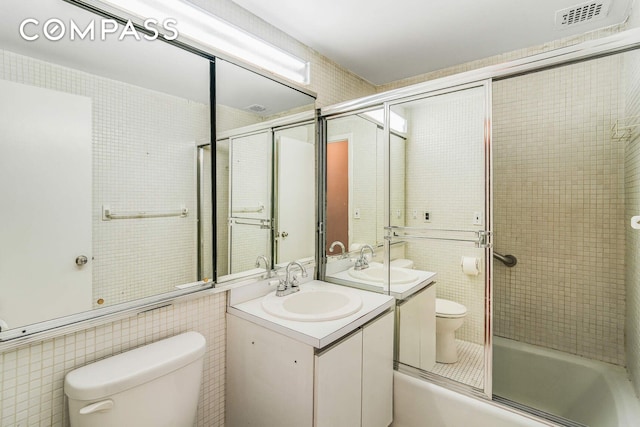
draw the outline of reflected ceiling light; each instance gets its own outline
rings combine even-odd
[[[175,26],[181,38],[187,38],[210,47],[301,84],[309,84],[309,63],[277,48],[270,44],[244,31],[200,8],[186,1],[180,0],[100,0],[103,2],[143,19],[153,18],[161,22],[167,19],[174,19],[178,22]]]
[[[407,120],[398,114],[393,111],[390,111],[390,128],[395,131],[401,133],[407,133]],[[377,109],[379,110],[374,110],[363,113],[363,114],[381,125],[385,124],[384,123],[384,109]]]

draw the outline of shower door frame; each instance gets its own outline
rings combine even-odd
[[[321,132],[326,133],[326,119],[374,109],[384,105],[385,119],[385,136],[389,134],[388,118],[390,114],[390,103],[394,103],[402,98],[406,99],[439,91],[448,91],[454,87],[488,81],[490,86],[492,81],[511,77],[629,51],[640,49],[640,28],[620,32],[613,35],[583,42],[515,60],[449,76],[325,107],[321,108]],[[417,371],[408,373],[418,377],[426,377],[429,381],[469,396],[485,398],[488,403],[532,418],[530,414],[492,401],[491,388],[492,363],[491,358],[486,357],[488,351],[485,347],[485,392],[481,393],[472,388],[434,374],[425,375]],[[492,295],[490,291],[486,302],[485,323],[485,345],[491,347],[492,343]],[[486,167],[491,168],[491,116],[489,113],[485,134],[485,148],[488,152]],[[318,250],[323,250],[322,241],[324,237],[323,229],[325,217],[320,214],[319,240]],[[317,255],[320,261],[319,268],[322,275],[326,258],[323,251]],[[486,191],[489,192],[493,177],[490,173],[487,177]],[[389,223],[390,214],[388,204],[385,208],[385,223]],[[486,256],[485,267],[491,269],[492,257]],[[494,211],[489,197],[485,210],[489,212]],[[385,240],[387,264],[389,260],[389,241]],[[389,182],[385,179],[385,204],[389,189]],[[487,221],[491,221],[489,230],[493,230],[493,220],[491,215],[486,215]],[[389,173],[389,163],[385,160],[385,178]],[[491,92],[487,98],[490,113],[491,101]],[[389,150],[386,146],[385,155],[388,161]],[[327,172],[322,167],[320,174]],[[490,276],[488,286],[493,283]],[[322,198],[318,206],[323,206]],[[327,158],[321,157],[324,163]]]
[[[492,265],[493,253],[492,237],[493,227],[492,163],[491,139],[492,131],[491,127],[492,107],[491,101],[492,85],[491,78],[470,83],[416,94],[384,102],[385,120],[384,136],[385,140],[385,170],[384,223],[388,232],[385,238],[385,267],[387,271],[388,283],[390,278],[390,248],[392,237],[391,228],[391,193],[390,184],[391,168],[390,137],[391,133],[389,117],[392,107],[414,101],[461,92],[469,89],[482,88],[484,92],[483,144],[484,182],[484,229],[478,232],[477,247],[484,248],[484,269],[485,279],[484,283],[483,374],[483,388],[479,389],[474,387],[437,374],[407,365],[396,359],[395,365],[398,370],[422,377],[432,382],[468,395],[492,400],[492,331],[493,269]],[[459,230],[443,230],[445,234],[435,239],[449,240],[476,241],[459,237]],[[482,233],[484,233],[484,242],[482,242]],[[419,237],[426,239],[432,239],[428,237]],[[451,236],[446,235],[451,232]]]

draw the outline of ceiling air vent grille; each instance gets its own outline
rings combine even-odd
[[[260,113],[265,111],[268,109],[264,106],[259,104],[253,104],[249,106],[245,109],[255,113]]]
[[[560,10],[556,12],[556,26],[562,28],[566,28],[574,26],[577,24],[592,22],[606,17],[608,13],[611,1],[612,0],[603,0],[584,3],[568,8]]]

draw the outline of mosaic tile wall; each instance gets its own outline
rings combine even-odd
[[[630,225],[630,217],[640,215],[640,126],[635,126],[630,132],[629,137],[624,139],[625,151],[625,213],[624,218],[626,245],[626,352],[627,366],[637,395],[640,396],[640,230],[632,229]],[[636,51],[625,54],[626,109],[624,122],[638,123],[640,118],[640,51]]]
[[[624,97],[622,91],[622,56],[618,55],[500,81],[493,85],[494,226],[496,251],[515,255],[518,259],[517,267],[510,269],[496,262],[494,272],[494,331],[497,335],[616,364],[624,364],[625,285],[624,144],[611,138],[610,126],[624,114]]]
[[[442,230],[471,230],[482,228],[473,224],[474,212],[484,212],[484,146],[485,100],[483,88],[475,88],[464,91],[431,98],[417,105],[403,107],[409,122],[406,156],[406,223],[408,227]],[[461,257],[477,257],[484,266],[484,250],[475,248],[474,243],[437,240],[408,241],[406,248],[406,256],[415,262],[415,269],[438,272],[436,283],[436,294],[438,298],[450,299],[464,305],[468,309],[463,326],[456,333],[457,338],[477,344],[484,344],[484,275],[472,276],[464,274],[461,269]],[[430,222],[424,222],[424,211],[430,212]],[[441,237],[451,237],[452,233],[443,233]],[[474,234],[461,237],[473,238]]]
[[[61,427],[70,425],[63,388],[65,375],[72,370],[98,360],[187,331],[197,331],[207,339],[207,349],[204,359],[204,370],[199,399],[196,426],[209,427],[224,425],[225,385],[225,361],[226,337],[225,330],[226,292],[216,294],[140,314],[132,317],[50,339],[29,344],[0,354],[0,427],[48,426]]]
[[[112,80],[5,51],[0,51],[0,78],[12,81],[88,97],[92,99],[93,135],[93,217],[92,221],[93,261],[93,302],[103,299],[106,306],[172,290],[174,285],[196,281],[196,142],[209,137],[209,109],[207,105]],[[191,212],[185,219],[180,217],[102,221],[102,205],[109,205],[114,213],[137,211],[155,212],[178,211],[183,204]]]

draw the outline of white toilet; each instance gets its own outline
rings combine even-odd
[[[463,325],[467,310],[465,306],[456,302],[444,299],[436,298],[436,362],[443,363],[454,363],[458,361],[458,357],[455,339],[455,331]]]
[[[403,268],[412,269],[414,268],[414,263],[412,260],[408,259],[398,258],[400,259],[395,259],[391,261],[390,265],[393,267]]]
[[[125,426],[148,427],[192,427],[195,421],[206,346],[205,338],[197,332],[187,332],[85,366],[69,372],[65,378],[64,391],[68,398],[70,425],[74,427],[102,427]]]

